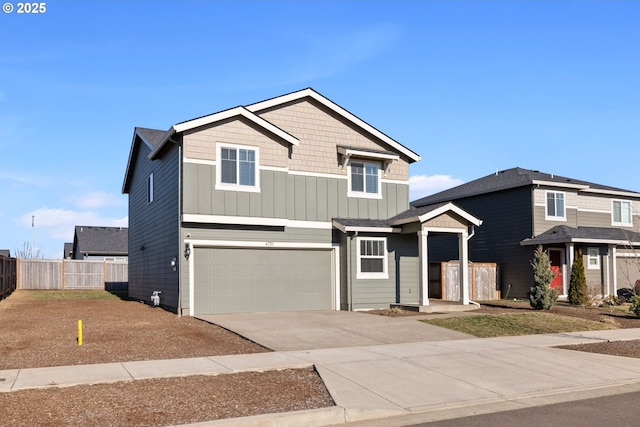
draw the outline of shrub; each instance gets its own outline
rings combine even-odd
[[[543,250],[540,244],[534,252],[534,259],[531,265],[534,271],[534,287],[530,288],[529,297],[530,306],[537,310],[547,309],[548,311],[555,304],[558,296],[556,290],[551,288],[550,284],[557,274],[551,268],[550,261],[547,252]]]
[[[630,302],[631,304],[628,311],[633,313],[638,317],[640,317],[640,296],[636,295],[630,298]]]
[[[588,293],[587,282],[584,269],[582,250],[579,250],[577,255],[574,260],[572,266],[569,287],[569,293],[568,297],[569,301],[572,305],[583,305],[587,304],[589,298]]]

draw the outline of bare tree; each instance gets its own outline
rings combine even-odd
[[[40,251],[39,249],[35,249],[31,247],[28,241],[24,241],[23,247],[19,249],[15,249],[15,258],[24,259],[43,259],[44,255]]]

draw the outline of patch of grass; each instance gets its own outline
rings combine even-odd
[[[450,318],[423,320],[423,322],[465,333],[481,338],[538,334],[558,333],[610,329],[616,329],[613,325],[565,316],[537,312],[535,313],[525,313],[490,315],[460,316]]]
[[[32,290],[27,292],[33,301],[65,300],[117,300],[119,297],[110,292],[102,290]]]

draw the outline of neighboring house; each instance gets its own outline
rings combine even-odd
[[[63,255],[63,259],[73,259],[73,246],[74,246],[73,242],[65,242],[64,245]]]
[[[525,297],[533,283],[531,263],[535,247],[540,244],[548,251],[552,266],[558,273],[552,285],[562,297],[567,295],[572,264],[578,250],[582,251],[588,285],[594,294],[616,295],[617,289],[629,287],[640,277],[640,218],[640,193],[520,168],[514,168],[499,172],[413,202],[412,207],[423,208],[446,202],[453,202],[470,213],[483,219],[483,226],[479,228],[470,244],[470,258],[474,261],[498,262],[500,266],[502,297]],[[447,259],[447,252],[434,243],[432,260]]]
[[[126,261],[128,257],[128,229],[123,227],[75,226],[74,240],[70,252],[68,252],[67,244],[65,244],[65,259],[71,252],[71,259],[88,260]]]
[[[7,257],[5,258],[9,258],[11,257],[10,250],[4,250],[0,249],[0,256]]]
[[[421,159],[412,151],[310,88],[253,104],[234,108],[173,125],[167,131],[135,128],[122,192],[129,195],[129,297],[148,302],[153,291],[161,291],[161,307],[186,315],[237,312],[334,309],[348,310],[385,307],[395,303],[428,304],[427,233],[452,233],[459,237],[459,258],[465,262],[470,224],[479,225],[481,221],[451,204],[425,209],[409,209],[409,164]],[[469,304],[468,275],[465,268],[460,276],[460,302]]]

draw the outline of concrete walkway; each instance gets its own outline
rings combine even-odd
[[[147,361],[46,368],[22,369],[0,371],[0,391],[11,391],[35,388],[202,374],[215,374],[301,367],[315,365],[337,405],[332,408],[198,423],[191,426],[261,425],[316,426],[366,420],[367,425],[378,422],[382,425],[400,425],[517,408],[640,390],[640,359],[634,359],[557,349],[551,346],[640,338],[640,328],[616,330],[484,339],[470,339],[376,345],[170,360]]]

